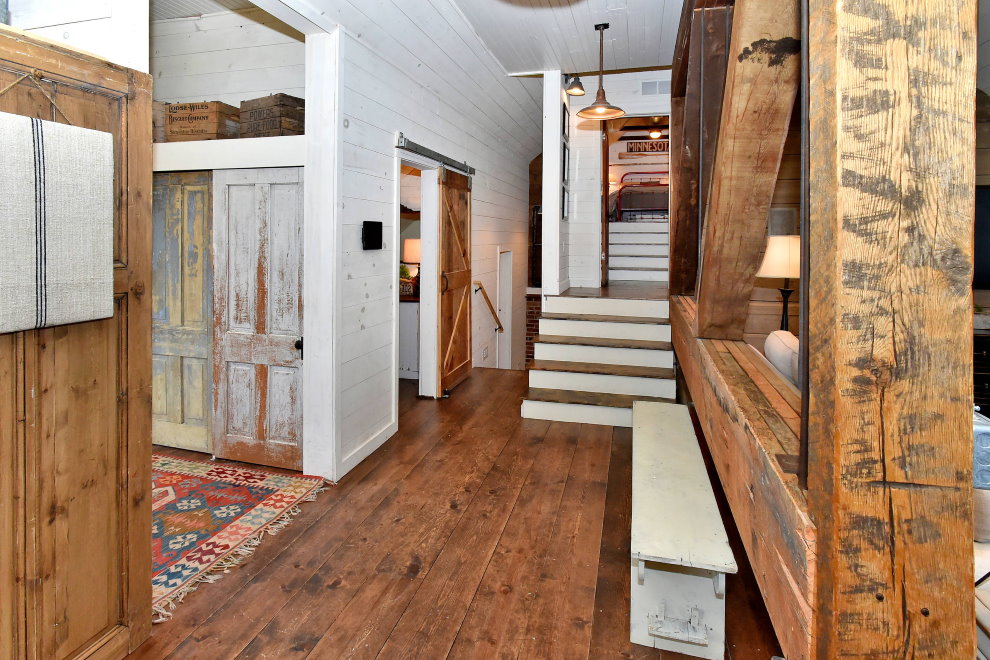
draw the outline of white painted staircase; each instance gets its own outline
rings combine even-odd
[[[668,282],[669,254],[669,224],[667,220],[644,220],[631,222],[609,222],[609,281],[631,281]]]
[[[639,400],[672,402],[675,396],[673,361],[667,301],[570,297],[545,297],[533,361],[529,367],[529,389],[522,404],[521,415],[527,418],[632,427],[632,402]]]

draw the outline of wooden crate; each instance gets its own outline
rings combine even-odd
[[[167,103],[158,101],[152,101],[152,116],[153,142],[158,143],[166,142],[166,109]]]
[[[285,94],[276,94],[242,102],[240,110],[242,122],[240,136],[245,138],[290,135],[301,135],[304,131],[305,112],[303,99]]]
[[[166,106],[166,139],[170,142],[182,141],[237,138],[239,134],[239,109],[220,102],[204,102],[202,103],[192,103],[170,104]]]

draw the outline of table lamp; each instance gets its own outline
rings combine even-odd
[[[762,263],[755,277],[784,280],[784,286],[778,289],[782,297],[782,307],[781,330],[789,331],[789,321],[788,308],[789,298],[794,291],[790,287],[790,279],[800,279],[800,256],[801,248],[799,235],[779,235],[768,237],[767,246]]]
[[[419,275],[421,260],[421,238],[408,238],[403,240],[403,262],[416,265],[416,272],[413,276],[414,286],[414,295],[419,296]]]

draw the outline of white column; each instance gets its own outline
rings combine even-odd
[[[561,151],[563,88],[561,70],[544,71],[543,84],[543,170],[542,193],[542,289],[543,295],[556,295],[560,293],[563,280],[562,271],[566,271],[566,263],[562,261],[561,248],[562,229],[561,224]]]
[[[342,150],[337,136],[341,119],[339,107],[340,81],[341,32],[332,32],[306,36],[306,110],[305,131],[307,144],[305,180],[303,323],[305,343],[303,374],[303,469],[305,473],[337,480],[336,467],[340,456],[338,418],[340,392],[337,383],[337,335],[336,320],[340,318],[339,263],[340,228],[339,224]]]

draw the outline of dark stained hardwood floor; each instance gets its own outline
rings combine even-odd
[[[419,400],[411,383],[401,384],[400,432],[315,502],[304,504],[295,522],[277,535],[265,539],[252,556],[217,582],[203,585],[175,610],[173,620],[154,626],[152,638],[130,656],[134,658],[522,658],[681,658],[628,642],[629,547],[631,432],[627,429],[520,419],[518,406],[526,388],[526,372],[479,369],[445,401]],[[728,658],[764,660],[779,652],[751,572],[737,542],[736,556],[742,572],[727,581]]]

